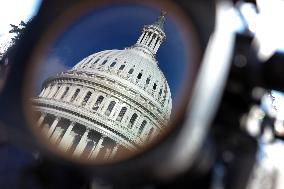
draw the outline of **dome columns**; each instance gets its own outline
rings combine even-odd
[[[90,155],[90,159],[96,159],[102,147],[103,147],[102,144],[105,138],[105,137],[106,136],[102,135],[99,140],[97,144],[95,145],[94,146],[93,150],[92,150]]]
[[[62,140],[61,140],[59,145],[61,148],[62,149],[65,151],[67,151],[73,142],[73,137],[71,136],[71,132],[75,125],[75,122],[71,122],[62,138]]]
[[[84,155],[89,159],[94,159],[99,158],[98,156],[104,160],[111,159],[116,155],[119,148],[119,144],[114,141],[111,142],[114,143],[110,146],[103,143],[107,141],[105,139],[112,140],[105,135],[97,133],[97,137],[93,138],[90,137],[90,133],[94,131],[86,126],[86,128],[82,135],[78,134],[75,128],[76,122],[70,122],[69,126],[65,129],[61,127],[59,123],[62,118],[56,117],[51,122],[52,122],[49,128],[48,124],[43,125],[45,126],[41,129],[53,144],[57,144],[62,151],[66,152],[70,151],[72,146],[75,148],[73,152],[71,152],[73,156],[78,157],[83,157]],[[40,119],[39,117],[38,124],[41,126],[45,118],[51,119],[52,115],[46,114],[41,114]],[[74,139],[77,138],[77,140]]]
[[[73,154],[74,155],[79,157],[83,152],[87,145],[88,141],[87,142],[89,132],[90,132],[89,128],[86,128],[86,130],[82,136]]]
[[[136,46],[140,47],[145,48],[151,52],[154,56],[156,54],[160,46],[164,40],[165,40],[166,36],[164,32],[163,26],[165,21],[165,17],[166,13],[162,11],[161,14],[154,24],[144,26],[142,33],[142,34],[139,38],[136,44]]]
[[[56,117],[49,129],[47,135],[48,138],[51,136],[55,129],[57,125],[60,120],[60,118],[58,117]]]

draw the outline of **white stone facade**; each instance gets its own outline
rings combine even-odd
[[[77,64],[70,70],[59,74],[46,80],[43,85],[40,95],[33,100],[36,111],[40,113],[38,120],[38,126],[50,139],[52,143],[57,144],[61,150],[68,152],[77,157],[85,157],[91,159],[102,159],[106,160],[114,158],[121,152],[138,150],[159,136],[167,126],[170,117],[172,106],[172,100],[169,86],[162,72],[159,68],[155,55],[166,36],[163,30],[163,25],[165,20],[165,16],[163,13],[154,24],[144,27],[142,34],[134,46],[121,50],[107,50],[93,54],[85,58]]]

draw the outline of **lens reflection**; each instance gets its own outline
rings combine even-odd
[[[162,11],[141,5],[130,5],[128,6],[113,6],[95,11],[88,15],[83,17],[62,33],[49,50],[47,56],[38,68],[34,90],[33,106],[37,116],[37,127],[40,133],[48,140],[50,144],[71,157],[95,161],[105,162],[116,159],[122,159],[127,155],[139,152],[165,134],[175,108],[175,102],[181,87],[183,77],[188,67],[187,57],[189,52],[183,40],[182,33],[176,24],[172,19],[168,19],[166,11]]]

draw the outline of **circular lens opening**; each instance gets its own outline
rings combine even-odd
[[[31,71],[27,76],[27,94],[29,98],[27,108],[27,115],[32,118],[32,130],[41,142],[50,150],[66,158],[77,161],[98,164],[121,161],[131,157],[144,151],[163,139],[170,132],[179,116],[183,114],[184,107],[188,102],[197,66],[198,50],[197,39],[189,19],[185,19],[178,8],[171,4],[146,4],[124,3],[122,4],[110,4],[81,6],[67,12],[46,31],[32,56],[31,63]]]

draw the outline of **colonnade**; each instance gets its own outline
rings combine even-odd
[[[52,98],[56,100],[61,100],[67,102],[71,102],[82,107],[89,109],[94,110],[107,117],[122,125],[129,126],[130,129],[133,129],[132,132],[143,140],[144,143],[155,137],[158,132],[151,124],[150,120],[147,120],[137,112],[136,112],[130,107],[120,103],[119,100],[102,93],[98,92],[88,88],[61,84],[63,85],[54,84],[56,85],[49,85],[43,89],[39,96],[41,98]],[[55,120],[54,124],[49,128],[51,128],[48,133],[48,137],[52,134],[58,121]],[[114,106],[108,109],[113,102]],[[37,121],[41,122],[42,117]],[[133,120],[134,116],[136,118]]]
[[[74,156],[79,157],[83,156],[88,159],[93,159],[93,160],[97,159],[99,155],[102,159],[106,160],[114,158],[118,151],[120,145],[113,141],[112,145],[104,145],[104,142],[106,142],[107,136],[100,134],[99,138],[91,138],[89,135],[92,130],[88,128],[86,128],[83,134],[76,133],[74,129],[76,123],[72,122],[65,128],[61,127],[58,123],[60,122],[61,118],[59,117],[55,117],[50,125],[43,122],[48,116],[51,117],[51,115],[47,114],[42,114],[38,120],[37,124],[40,130],[49,138],[50,142],[58,146],[60,150],[65,152],[70,153]]]

